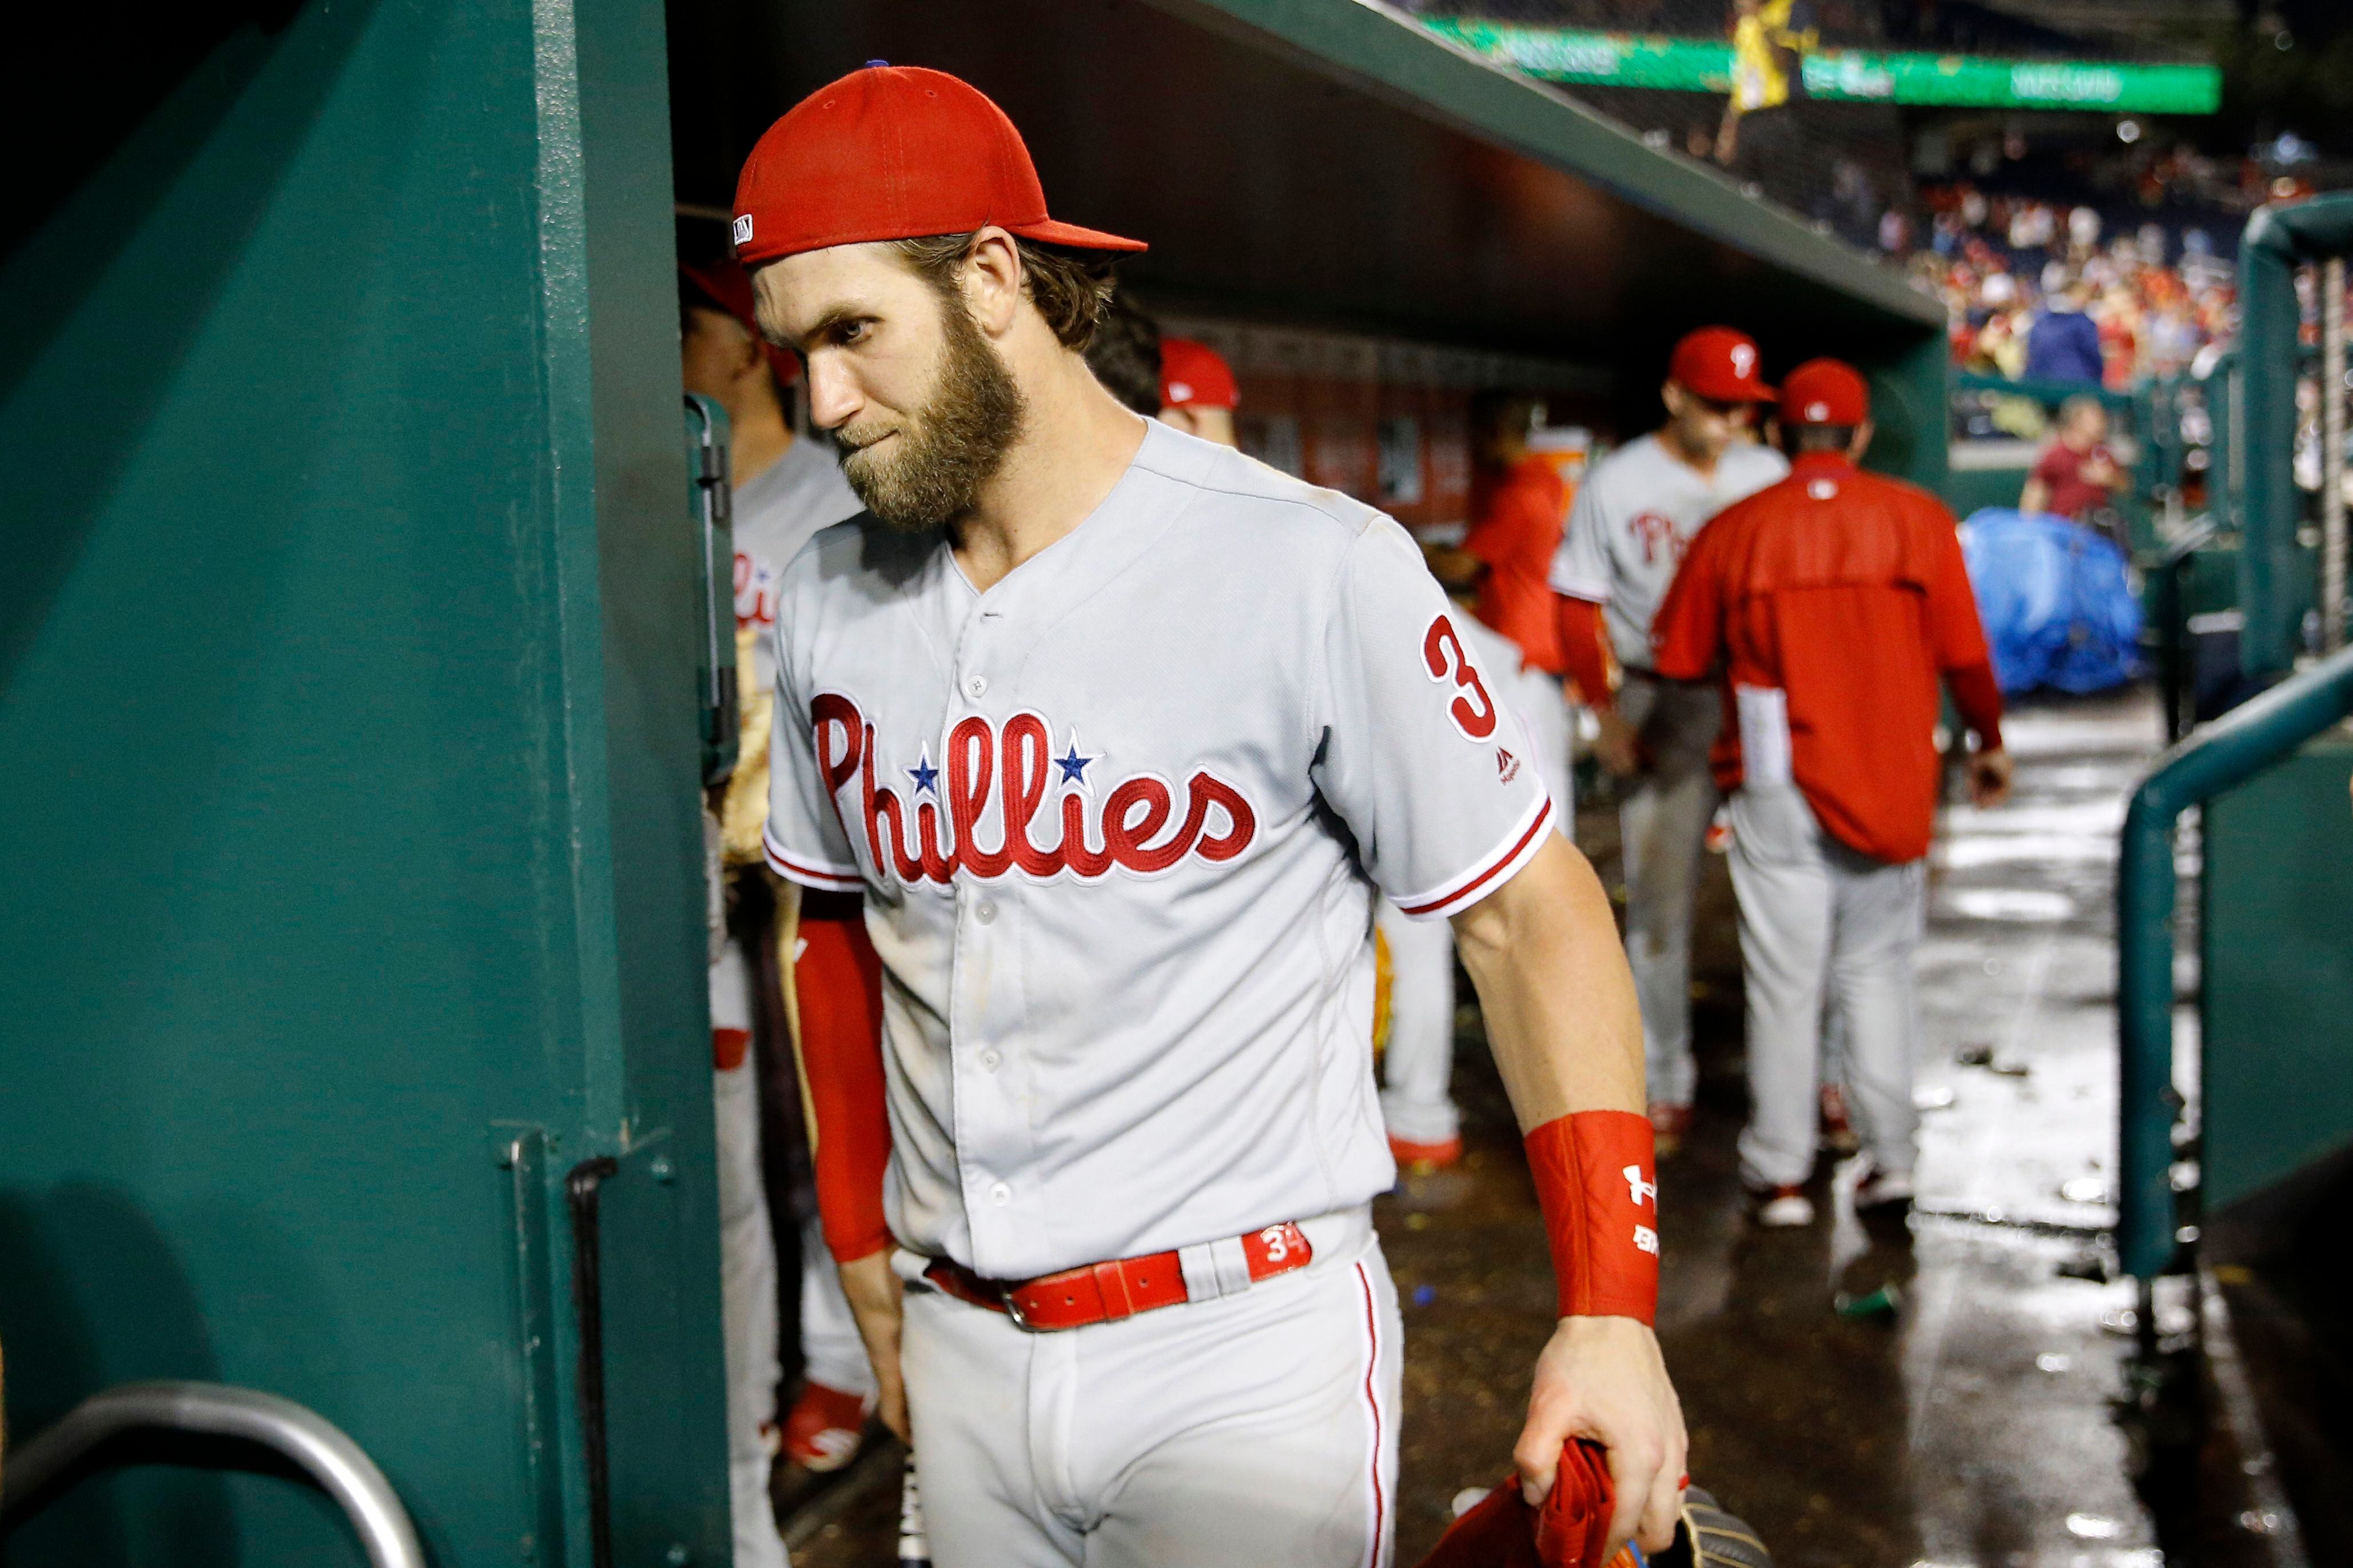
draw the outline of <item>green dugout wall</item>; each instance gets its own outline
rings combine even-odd
[[[1554,97],[1352,0],[1169,0],[1168,5],[700,0],[312,0],[247,13],[199,7],[63,133],[29,200],[0,226],[0,1315],[11,1436],[20,1445],[93,1390],[138,1377],[217,1379],[301,1400],[348,1431],[389,1474],[438,1564],[590,1563],[565,1174],[601,1156],[615,1560],[723,1563],[727,1552],[694,709],[696,541],[684,505],[671,259],[673,200],[723,205],[742,148],[805,87],[878,55],[969,71],[1029,128],[1058,205],[1155,241],[1135,280],[1156,297],[1238,318],[1364,330],[1608,367],[1638,422],[1667,342],[1701,320],[1755,325],[1776,368],[1809,352],[1847,353],[1878,379],[1890,465],[1932,483],[1942,475],[1943,361],[1935,307],[1841,248]],[[85,1482],[0,1542],[13,1565],[358,1562],[329,1507],[286,1479],[145,1466]],[[61,54],[17,53],[25,77],[87,70],[117,24],[93,8]]]
[[[19,1444],[94,1388],[136,1377],[189,1377],[254,1385],[311,1405],[367,1448],[405,1498],[438,1563],[586,1563],[562,1176],[583,1158],[619,1156],[604,1212],[617,1561],[723,1563],[727,1545],[694,693],[693,536],[685,519],[660,10],[645,3],[304,4],[275,32],[241,25],[163,84],[152,110],[0,262],[0,510],[9,538],[0,582],[0,1318],[11,1432]],[[356,1563],[359,1553],[324,1501],[286,1481],[145,1467],[78,1487],[5,1542],[10,1564]]]

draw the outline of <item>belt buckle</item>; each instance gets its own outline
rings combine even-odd
[[[1016,1287],[1008,1287],[1001,1293],[1000,1301],[1007,1314],[1018,1328],[1025,1332],[1033,1334],[1045,1331],[1028,1318],[1018,1301]]]

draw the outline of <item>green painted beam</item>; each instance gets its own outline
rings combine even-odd
[[[1721,174],[1645,145],[1637,134],[1459,44],[1438,37],[1401,13],[1357,0],[1154,0],[1163,9],[1244,37],[1258,47],[1283,49],[1313,73],[1340,79],[1578,177],[1766,264],[1836,289],[1903,328],[1943,330],[1944,307],[1909,286],[1900,275],[1814,229],[1792,214],[1743,195],[1735,182]]]

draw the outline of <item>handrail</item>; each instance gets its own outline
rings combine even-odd
[[[2179,1102],[2173,1096],[2174,825],[2181,813],[2253,777],[2353,712],[2353,648],[2348,648],[2246,702],[2168,751],[2133,793],[2122,833],[2117,887],[2119,1061],[2119,1205],[2117,1244],[2124,1272],[2147,1279],[2166,1269],[2176,1247],[2171,1134]]]
[[[156,1381],[123,1384],[94,1394],[9,1456],[0,1490],[0,1529],[16,1523],[41,1505],[92,1453],[118,1437],[139,1431],[164,1431],[237,1439],[265,1447],[290,1460],[340,1505],[365,1551],[372,1568],[426,1568],[426,1560],[408,1513],[380,1468],[345,1433],[315,1413],[288,1399],[256,1390],[200,1382]]]

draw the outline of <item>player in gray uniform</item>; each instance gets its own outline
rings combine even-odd
[[[1610,1542],[1670,1542],[1686,1442],[1653,1331],[1659,1243],[1633,992],[1599,881],[1559,834],[1537,772],[1504,753],[1515,724],[1404,530],[1369,509],[1121,408],[1080,358],[1123,239],[1053,221],[1011,122],[969,86],[938,72],[872,67],[818,90],[761,138],[738,184],[736,235],[769,335],[806,355],[813,419],[837,432],[868,515],[818,535],[782,581],[768,858],[799,889],[810,971],[870,943],[882,997],[880,1039],[804,1039],[825,1226],[880,1376],[885,1417],[919,1441],[933,1552],[943,1568],[1386,1564],[1393,1543],[1400,1321],[1368,1206],[1394,1180],[1370,1075],[1370,906],[1377,889],[1417,918],[1452,919],[1526,1142],[1562,1295],[1514,1457],[1525,1492],[1547,1495],[1573,1435],[1605,1446],[1618,1488]]]
[[[828,445],[795,437],[785,416],[784,389],[797,362],[768,350],[756,332],[748,279],[731,261],[681,268],[681,346],[684,389],[718,401],[728,415],[734,544],[733,587],[745,743],[720,809],[723,861],[729,875],[758,875],[773,688],[776,585],[783,568],[816,531],[860,510]],[[768,1468],[779,1356],[775,1249],[761,1155],[758,1082],[748,1047],[756,1012],[753,992],[759,967],[732,934],[718,950],[709,976],[714,1039],[714,1101],[720,1162],[723,1281],[736,1559],[743,1568],[783,1568],[785,1554],[769,1502]],[[822,1470],[847,1461],[855,1448],[875,1391],[870,1366],[812,1213],[802,1220],[800,1311],[805,1386],[778,1439],[794,1461]],[[779,954],[779,973],[789,973],[790,954]]]
[[[1753,404],[1771,399],[1754,342],[1729,328],[1709,327],[1690,333],[1676,345],[1662,395],[1670,417],[1659,430],[1633,441],[1592,467],[1578,488],[1549,579],[1562,604],[1564,649],[1571,675],[1600,725],[1594,751],[1607,770],[1628,782],[1620,812],[1627,899],[1626,943],[1641,1005],[1651,1118],[1665,1153],[1687,1130],[1695,1079],[1690,1037],[1690,937],[1696,872],[1716,798],[1707,759],[1722,722],[1722,697],[1712,685],[1662,680],[1651,671],[1651,626],[1692,537],[1718,511],[1779,479],[1788,469],[1781,455],[1745,438]]]

